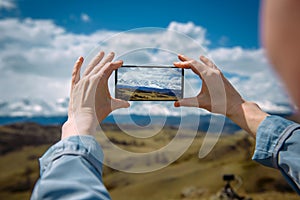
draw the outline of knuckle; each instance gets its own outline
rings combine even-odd
[[[75,65],[72,71],[72,75],[75,74],[76,74],[77,70],[78,67],[76,66]]]
[[[219,75],[223,77],[223,72],[219,69],[217,69],[217,70],[219,74]]]
[[[218,69],[212,69],[208,70],[212,73],[210,74],[216,76],[221,76],[222,74],[222,72]]]
[[[82,79],[84,81],[82,82],[89,83],[90,81],[90,76],[86,77]]]
[[[101,69],[106,72],[107,70],[108,72],[108,70],[112,64],[111,62],[106,62]]]
[[[203,73],[205,77],[213,77],[211,78],[215,77],[216,78],[221,76],[222,74],[220,70],[216,69],[208,69],[203,71],[202,70],[202,75]]]
[[[72,81],[74,81],[76,77],[76,74],[74,72],[72,75]]]
[[[222,73],[219,69],[214,69],[216,75],[220,76]]]
[[[90,85],[94,85],[98,84],[99,81],[101,81],[102,77],[100,76],[101,77],[94,75],[90,77],[88,81],[88,82]]]
[[[113,70],[113,69],[117,66],[112,63],[113,62],[108,62],[104,68],[104,72],[107,73],[108,73]]]
[[[86,81],[88,82],[92,82],[94,79],[95,75],[92,75],[88,77]]]
[[[197,66],[198,62],[195,60],[191,60],[190,63],[191,65],[196,66]]]

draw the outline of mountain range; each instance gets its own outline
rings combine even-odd
[[[117,89],[129,89],[131,91],[148,92],[155,92],[160,94],[164,94],[170,96],[174,96],[181,97],[182,95],[182,90],[178,90],[166,88],[147,87],[145,86],[135,86],[121,85],[117,85]]]
[[[45,100],[37,99],[34,100],[24,99],[12,101],[0,102],[0,125],[27,122],[34,122],[43,125],[61,125],[67,120],[68,98],[63,99],[59,99],[53,103],[49,103]],[[221,116],[219,116],[208,114],[203,114],[199,116],[192,114],[188,114],[180,116],[141,115],[135,114],[124,115],[118,114],[120,115],[109,115],[101,124],[125,124],[131,128],[137,125],[141,127],[145,126],[160,125],[164,122],[163,126],[168,126],[176,128],[195,129],[206,132],[211,127],[218,127],[223,126],[222,132],[232,133],[241,129],[230,120]],[[274,111],[270,113],[285,116],[291,114],[288,112],[278,112]],[[225,125],[222,124],[225,119]],[[198,120],[200,122],[195,125]]]

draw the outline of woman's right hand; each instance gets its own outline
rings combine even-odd
[[[190,69],[202,79],[202,87],[200,93],[196,97],[186,98],[180,100],[175,103],[175,107],[183,106],[204,108],[209,111],[214,113],[223,114],[229,116],[233,114],[238,106],[245,102],[241,96],[231,84],[223,75],[222,73],[213,62],[204,56],[200,56],[200,62],[182,55],[177,55],[181,62],[174,62],[174,66],[181,68]]]
[[[225,115],[254,136],[258,127],[261,121],[268,115],[260,109],[255,103],[245,101],[237,91],[225,77],[222,73],[213,62],[204,56],[200,56],[200,62],[182,55],[178,55],[178,57],[182,62],[174,62],[174,66],[181,68],[190,69],[202,79],[202,86],[201,90],[197,96],[188,98],[184,98],[174,103],[175,107],[185,106],[190,107],[194,107],[203,108],[211,112]]]

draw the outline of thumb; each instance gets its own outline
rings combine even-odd
[[[122,108],[126,108],[130,107],[130,106],[129,102],[119,99],[113,99],[112,102],[112,110],[114,110]]]
[[[191,97],[189,98],[184,98],[175,102],[174,105],[175,107],[179,107],[183,106],[188,107],[199,107],[199,103],[197,97]]]

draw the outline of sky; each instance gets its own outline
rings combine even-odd
[[[280,81],[272,71],[259,40],[259,0],[210,0],[160,1],[156,0],[148,1],[112,1],[92,0],[88,1],[76,0],[0,0],[0,66],[2,77],[0,81],[0,102],[9,101],[16,101],[20,99],[40,100],[52,105],[68,97],[70,77],[73,64],[80,55],[86,57],[85,65],[100,50],[115,51],[118,59],[123,59],[125,64],[170,64],[177,59],[175,54],[183,53],[197,60],[200,54],[206,55],[214,61],[245,99],[257,102],[264,110],[283,112],[288,110],[289,99]],[[140,114],[146,109],[146,113],[159,114],[179,113],[170,111],[171,104],[162,105],[156,102],[143,102],[142,104],[133,103],[129,112]],[[201,85],[201,81],[191,73],[186,73],[186,96],[196,95]],[[41,107],[28,108],[28,112],[39,114],[43,111]],[[190,113],[194,111],[181,109],[180,112]],[[110,89],[114,88],[114,81],[110,80]],[[120,114],[124,113],[128,112],[121,109]]]
[[[15,17],[19,19],[31,18],[34,19],[51,19],[56,25],[64,27],[66,31],[78,34],[89,34],[102,29],[108,30],[121,31],[142,27],[167,27],[173,21],[184,23],[191,21],[195,24],[204,27],[209,31],[207,35],[208,39],[212,41],[211,46],[241,46],[247,48],[259,48],[258,30],[259,0],[228,0],[224,1],[214,0],[207,1],[203,0],[189,0],[185,1],[177,0],[170,1],[166,0],[138,1],[139,0],[123,1],[115,1],[89,0],[88,3],[82,0],[44,0],[40,1],[36,0],[0,0],[3,2],[13,2],[11,7],[7,6],[8,9],[1,9],[0,18]]]

